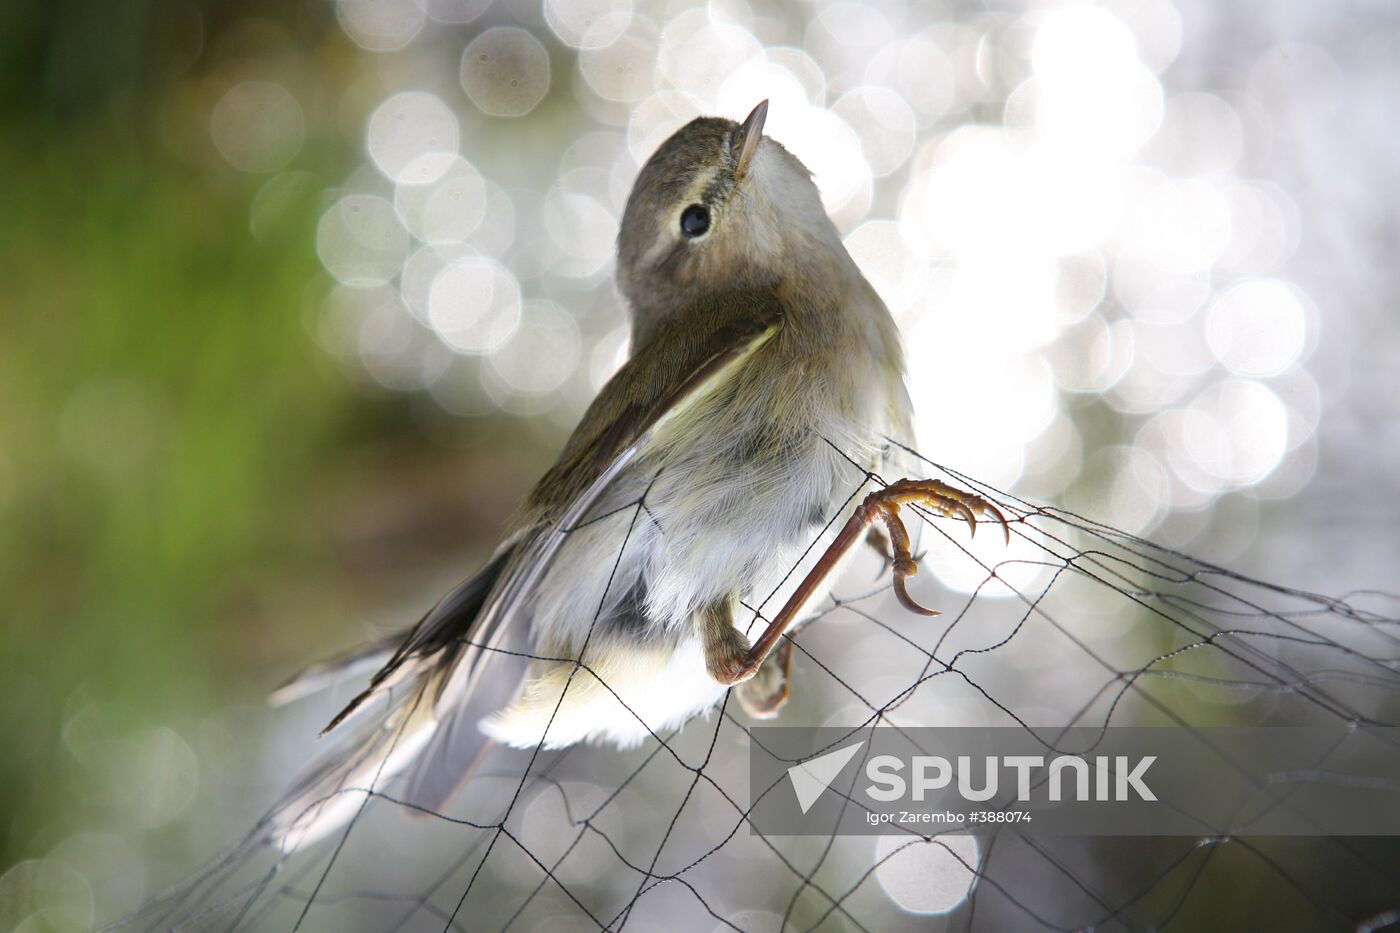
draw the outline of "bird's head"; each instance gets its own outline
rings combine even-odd
[[[807,262],[845,259],[838,233],[826,214],[808,169],[778,143],[762,134],[769,103],[764,101],[741,123],[719,118],[698,117],[677,131],[662,144],[642,168],[628,200],[619,235],[618,283],[632,310],[635,339],[641,337],[676,308],[685,306],[699,293],[772,286]]]

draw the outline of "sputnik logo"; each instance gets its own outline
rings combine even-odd
[[[806,814],[809,810],[838,776],[864,743],[864,739],[850,746],[801,763],[787,770],[802,813]]]

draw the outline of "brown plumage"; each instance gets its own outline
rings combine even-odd
[[[272,827],[287,848],[318,838],[347,818],[341,794],[326,808],[316,800],[409,766],[408,800],[434,807],[457,785],[490,737],[518,746],[600,740],[625,745],[682,722],[721,699],[748,644],[734,617],[739,601],[783,600],[801,575],[790,573],[882,457],[886,435],[908,436],[909,404],[903,385],[903,359],[895,324],[842,245],[805,167],[763,132],[764,104],[743,124],[715,118],[697,118],[668,139],[642,169],[624,213],[619,238],[618,282],[631,316],[634,352],[589,408],[556,462],[535,487],[489,565],[442,600],[402,641],[364,691],[331,725],[355,719],[375,697],[393,696],[385,716],[356,750],[318,770],[281,809]],[[787,658],[781,658],[744,705],[769,716],[786,696]]]

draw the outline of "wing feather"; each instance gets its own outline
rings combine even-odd
[[[533,592],[569,534],[663,425],[685,412],[781,330],[781,306],[772,292],[758,291],[719,296],[679,314],[626,363],[592,403],[556,463],[534,488],[511,533],[484,569],[452,591],[418,622],[363,691],[325,729],[329,732],[377,696],[392,690],[390,716],[410,706],[415,710],[417,760],[409,777],[408,802],[435,809],[453,792],[490,745],[475,721],[507,704],[520,687],[530,644],[526,608]],[[347,751],[344,768],[322,767],[321,776],[289,802],[284,813],[340,783],[364,779],[364,748]],[[320,837],[340,819],[321,820],[303,835]]]
[[[596,464],[586,485],[551,516],[548,494],[539,495],[556,471],[544,477],[530,504],[540,510],[529,524],[534,532],[517,547],[501,579],[475,621],[470,639],[454,659],[435,702],[440,719],[439,731],[414,768],[405,799],[417,806],[436,810],[466,778],[490,744],[476,722],[510,703],[522,684],[528,642],[521,611],[571,531],[583,521],[595,502],[641,451],[658,429],[702,398],[735,366],[773,337],[779,322],[769,319],[715,333],[702,358],[675,384],[666,396],[633,419],[611,420],[585,443],[570,445],[560,463],[568,459],[580,470]],[[576,431],[575,438],[595,427],[596,412],[609,410],[607,388]],[[507,691],[502,689],[501,679],[511,681]]]

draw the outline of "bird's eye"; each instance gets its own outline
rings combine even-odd
[[[710,226],[710,215],[708,209],[702,204],[692,204],[683,211],[680,218],[680,227],[683,234],[690,238],[696,238],[706,233]]]

